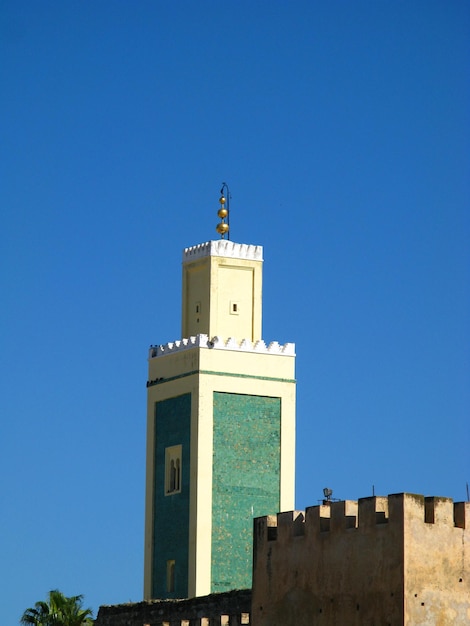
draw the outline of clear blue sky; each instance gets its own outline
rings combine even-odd
[[[297,509],[317,503],[326,485],[342,500],[387,493],[406,491],[465,499],[465,483],[470,480],[470,287],[470,118],[470,5],[466,0],[360,1],[161,1],[111,2],[4,0],[0,1],[1,327],[0,430],[1,497],[0,548],[2,624],[13,626],[23,610],[57,586],[67,594],[83,593],[95,612],[100,604],[142,599],[147,347],[180,338],[181,248],[214,238],[219,190],[223,180],[230,185],[232,240],[264,245],[264,339],[296,342],[298,390]]]

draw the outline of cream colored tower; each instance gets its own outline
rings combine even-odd
[[[200,596],[214,592],[251,586],[253,518],[268,514],[273,510],[292,510],[294,505],[295,433],[295,353],[293,344],[264,343],[261,338],[262,308],[262,247],[219,240],[184,249],[183,257],[182,340],[152,347],[149,356],[147,432],[147,467],[144,593],[145,599]]]
[[[186,250],[183,266],[183,287],[182,336],[187,337],[202,333],[212,336],[227,337],[231,336],[256,341],[261,339],[262,309],[262,246],[238,245],[226,240],[219,240],[206,243]]]

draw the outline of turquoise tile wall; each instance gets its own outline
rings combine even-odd
[[[188,596],[189,511],[190,449],[191,394],[186,394],[156,403],[155,410],[155,475],[154,479],[155,499],[154,530],[153,574],[152,579],[153,598],[183,598]],[[182,444],[182,474],[181,493],[170,495],[164,495],[165,457],[165,448]],[[167,592],[166,572],[168,560],[175,560],[175,589],[172,593]]]
[[[280,507],[280,437],[281,403],[280,398],[214,392],[213,487],[212,522],[212,576],[211,591],[216,592],[251,587],[252,561],[252,536],[253,518],[277,512]]]

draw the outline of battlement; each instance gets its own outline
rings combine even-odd
[[[253,626],[284,626],[288,624],[322,624],[326,626],[374,624],[467,624],[470,613],[470,578],[468,574],[468,545],[470,541],[470,502],[453,503],[452,499],[401,493],[382,497],[363,498],[356,501],[329,502],[300,511],[291,511],[255,519],[254,526],[253,593],[252,612]]]
[[[227,240],[221,240],[207,242],[193,246],[184,249],[183,254],[183,261],[184,263],[208,256],[215,256],[239,259],[245,259],[263,261],[263,247],[259,245],[240,244]]]
[[[304,511],[288,511],[255,519],[255,535],[258,541],[286,541],[293,537],[318,535],[324,533],[334,533],[355,530],[368,532],[375,527],[388,524],[402,527],[405,521],[420,522],[428,527],[432,525],[443,527],[470,529],[470,502],[453,502],[452,498],[428,497],[411,494],[401,493],[382,497],[370,497],[352,501],[331,502],[321,505],[309,507]]]
[[[198,335],[161,345],[152,345],[149,350],[149,359],[160,357],[168,354],[190,349],[195,348],[200,348],[220,350],[229,350],[243,352],[248,352],[272,354],[288,356],[295,356],[295,343],[280,344],[275,341],[271,342],[267,345],[262,339],[255,342],[245,339],[238,341],[233,338],[223,339],[219,337],[214,337],[210,340],[207,334],[198,334]]]

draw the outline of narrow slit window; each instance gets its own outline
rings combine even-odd
[[[176,474],[175,461],[172,459],[170,463],[170,484],[169,491],[173,493],[176,489]]]
[[[171,593],[175,591],[175,560],[168,560],[167,563],[167,592]]]
[[[178,457],[175,462],[175,490],[181,491],[181,485],[180,464],[180,460]]]
[[[234,315],[238,315],[239,313],[239,303],[237,302],[231,301],[230,304],[230,314]]]

